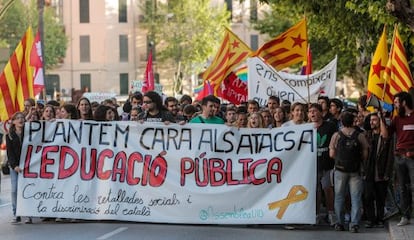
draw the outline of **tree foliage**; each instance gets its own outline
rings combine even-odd
[[[10,52],[13,52],[18,43],[21,39],[27,28],[27,18],[23,17],[25,14],[25,8],[22,1],[15,1],[4,14],[0,21],[0,26],[2,30],[0,33],[0,38],[2,42],[3,47],[8,47],[10,50]],[[2,0],[2,6],[7,2],[4,0]]]
[[[176,72],[181,72],[184,77],[197,73],[203,70],[206,64],[206,60],[214,54],[223,37],[225,27],[229,25],[229,12],[227,12],[225,7],[218,7],[211,6],[211,1],[205,0],[200,0],[196,1],[190,0],[171,0],[166,3],[159,3],[155,6],[153,1],[146,1],[145,5],[140,7],[145,11],[144,27],[148,30],[149,35],[154,41],[156,48],[156,57],[161,63],[175,65]],[[177,84],[175,91],[179,92],[181,87]],[[177,76],[176,83],[181,83]]]
[[[384,25],[388,25],[389,33],[389,43],[391,38],[393,25],[398,22],[402,23],[399,27],[403,39],[411,39],[413,28],[397,18],[389,10],[390,2],[409,2],[411,1],[373,0],[338,0],[334,1],[328,0],[266,0],[272,9],[271,14],[267,16],[263,21],[259,21],[255,27],[263,33],[273,33],[270,35],[276,35],[287,29],[287,25],[291,26],[304,16],[306,16],[308,21],[308,38],[311,46],[315,68],[321,67],[328,63],[335,55],[338,55],[338,78],[343,75],[347,75],[353,78],[357,87],[364,93],[366,89],[367,79],[371,58],[377,44]],[[406,41],[406,48],[410,49],[408,41]],[[407,4],[403,6],[412,6]]]
[[[26,4],[19,0],[14,2],[4,14],[0,21],[0,27],[3,31],[0,31],[0,41],[3,46],[7,46],[10,50],[10,52],[13,52],[19,42],[27,29],[30,25],[35,33],[37,31],[38,19],[38,13],[36,1],[33,0]],[[57,65],[65,56],[67,45],[67,39],[62,25],[56,18],[53,8],[45,8],[44,15],[44,54],[45,68],[50,69]],[[2,0],[2,5],[10,1],[6,0]]]

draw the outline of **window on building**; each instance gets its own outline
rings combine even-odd
[[[80,38],[80,62],[90,62],[90,36],[88,35],[81,35]]]
[[[91,74],[89,73],[82,73],[84,74],[80,74],[80,82],[81,90],[85,91],[86,92],[90,92],[91,90]]]
[[[128,62],[128,36],[126,35],[119,35],[119,52],[120,62]]]
[[[253,35],[250,36],[250,46],[252,50],[257,50],[258,48],[258,35],[253,34]]]
[[[257,1],[258,0],[250,0],[250,20],[253,21],[257,21],[258,14]]]
[[[52,97],[55,95],[55,92],[59,92],[60,90],[60,76],[56,74],[47,74],[45,78],[45,90],[47,96],[48,94],[51,98]]]
[[[122,23],[126,23],[127,21],[127,1],[125,0],[118,0],[118,12],[119,22]]]
[[[230,20],[232,20],[233,16],[233,0],[228,0],[224,1],[226,2],[227,11],[231,12],[230,13],[229,21]]]
[[[79,9],[80,23],[89,23],[90,19],[89,21],[89,0],[79,0]]]
[[[121,73],[120,76],[120,95],[128,95],[129,85],[129,78],[128,80],[129,76],[128,73]]]

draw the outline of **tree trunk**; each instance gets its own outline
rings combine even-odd
[[[414,31],[414,9],[412,8],[411,1],[409,0],[388,0],[386,6],[387,11],[392,15],[396,17],[399,21],[405,24],[410,28],[413,33]]]

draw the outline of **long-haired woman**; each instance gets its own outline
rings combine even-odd
[[[42,114],[41,119],[42,120],[50,121],[55,119],[56,117],[56,113],[55,108],[51,105],[46,105],[44,109]]]
[[[91,120],[93,119],[92,108],[91,104],[88,98],[84,97],[80,98],[76,106],[79,114],[79,119],[84,120]]]
[[[79,118],[78,111],[75,105],[71,103],[65,103],[60,109],[60,116],[58,116],[62,119],[77,119]]]
[[[275,108],[273,116],[274,118],[274,127],[281,127],[284,122],[285,124],[286,120],[286,113],[283,107],[278,107],[276,108]]]
[[[15,224],[21,222],[21,217],[16,215],[17,197],[18,175],[23,170],[19,167],[20,163],[20,155],[22,147],[23,135],[23,131],[25,120],[25,116],[23,112],[16,112],[11,119],[11,123],[8,134],[6,136],[6,141],[7,153],[8,161],[10,169],[11,185],[11,195],[13,216],[12,223]],[[31,217],[26,220],[26,223],[32,223]]]
[[[250,114],[249,114],[248,118],[247,127],[250,128],[265,128],[266,126],[264,124],[264,120],[262,116],[259,112],[254,112]]]

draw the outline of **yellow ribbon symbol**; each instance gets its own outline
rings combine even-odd
[[[291,188],[291,189],[288,194],[288,196],[284,199],[274,202],[268,204],[268,206],[269,210],[273,210],[277,208],[280,208],[276,216],[279,219],[281,219],[290,204],[302,201],[306,199],[308,195],[308,191],[301,185],[296,185]]]

